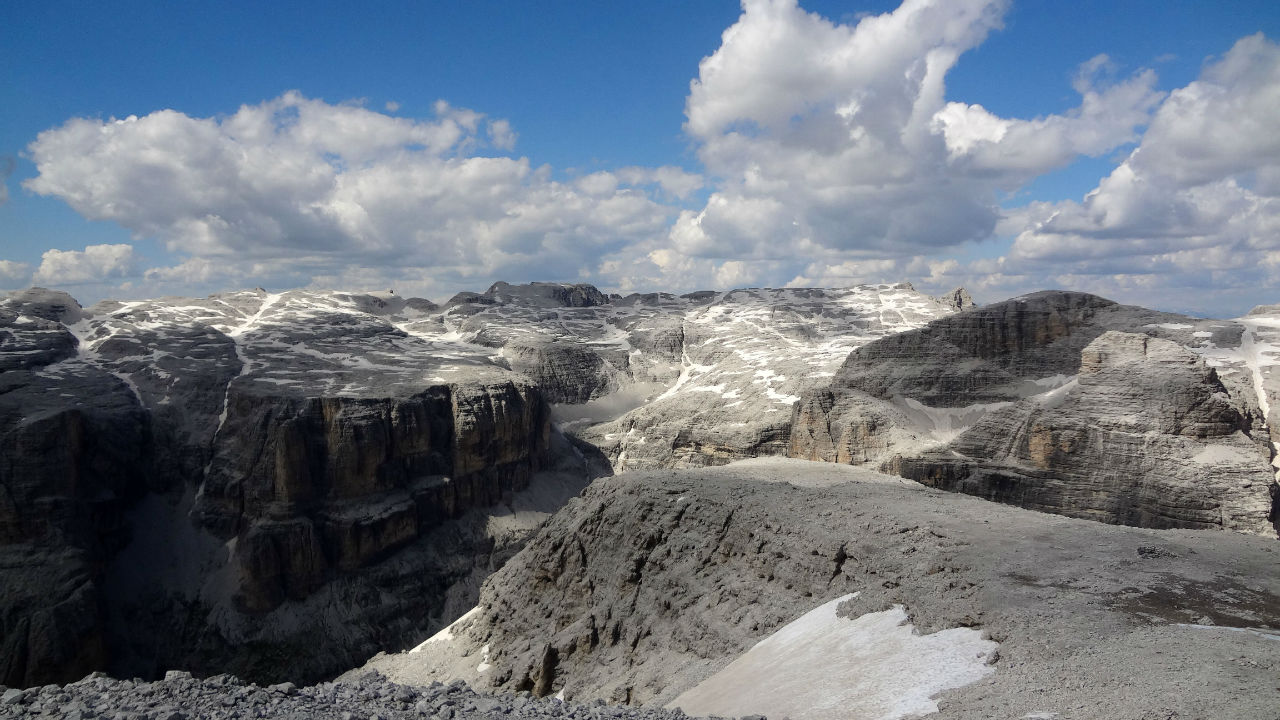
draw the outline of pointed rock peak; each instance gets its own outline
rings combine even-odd
[[[977,306],[976,304],[965,288],[961,287],[957,288],[943,295],[935,297],[934,299],[946,306],[954,309],[958,311]]]

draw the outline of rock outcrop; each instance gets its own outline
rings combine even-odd
[[[1231,359],[1248,337],[1241,323],[1190,318],[1126,306],[1083,293],[1045,292],[967,311],[870,344],[853,352],[827,388],[810,391],[795,405],[789,454],[793,457],[855,464],[868,463],[936,486],[1050,512],[1147,527],[1215,527],[1274,536],[1272,446],[1248,364]]]
[[[641,709],[621,706],[572,706],[555,699],[535,699],[525,696],[479,694],[462,683],[417,687],[395,684],[372,672],[348,683],[327,682],[301,687],[286,682],[259,687],[226,673],[200,680],[183,671],[171,671],[162,678],[145,683],[134,679],[115,679],[96,673],[73,683],[25,689],[0,687],[0,713],[5,715],[75,717],[196,717],[205,720],[236,720],[248,712],[264,717],[305,718],[381,718],[385,720],[419,720],[424,717],[447,716],[454,720],[490,720],[496,716],[513,720],[561,720],[565,718],[590,718],[594,720],[688,720],[684,713],[656,708]]]
[[[345,573],[384,559],[446,521],[474,508],[494,506],[527,487],[534,473],[549,462],[550,426],[548,410],[534,389],[511,383],[433,387],[406,398],[291,397],[231,389],[226,423],[192,514],[221,539],[237,538],[235,554],[243,583],[235,598],[238,607],[253,613],[269,612],[287,599],[303,600],[322,584],[330,567]]]
[[[13,686],[65,681],[104,667],[125,675],[149,675],[177,665],[204,673],[233,668],[251,678],[304,679],[332,673],[466,609],[481,578],[517,549],[534,524],[586,482],[584,464],[553,431],[545,399],[526,377],[501,367],[488,348],[411,334],[396,326],[417,321],[435,306],[387,295],[251,291],[202,299],[104,303],[84,311],[66,294],[37,289],[11,295],[0,308],[0,504],[0,587],[0,682]],[[285,650],[329,634],[340,617],[344,631],[317,644],[328,653],[292,653]],[[485,521],[485,514],[507,515],[522,507],[522,519]]]
[[[1253,425],[1249,409],[1234,400],[1217,376],[1196,354],[1177,344],[1143,335],[1110,331],[1085,347],[1077,380],[1059,390],[994,410],[945,446],[889,462],[890,470],[928,485],[1048,512],[1118,524],[1160,528],[1214,528],[1276,537],[1270,518],[1273,481],[1267,451],[1248,435]]]
[[[1264,309],[1240,321],[1200,320],[1135,308],[1078,293],[1043,293],[975,309],[962,289],[935,300],[906,284],[834,289],[770,289],[607,296],[589,285],[498,283],[483,293],[461,293],[443,306],[393,294],[253,290],[212,296],[80,305],[62,292],[34,289],[0,299],[0,683],[18,686],[70,680],[93,668],[146,677],[176,666],[198,672],[232,671],[252,680],[317,679],[440,627],[473,605],[482,580],[517,551],[541,521],[593,477],[625,469],[716,465],[752,456],[779,455],[891,468],[927,483],[1049,511],[1157,527],[1219,527],[1266,534],[1272,450],[1280,436],[1280,317]],[[528,674],[533,690],[551,680],[547,670]]]
[[[149,449],[148,418],[126,384],[111,374],[76,359],[76,339],[58,320],[78,317],[79,305],[63,294],[37,290],[16,295],[12,304],[0,308],[0,486],[0,681],[13,685],[39,684],[49,679],[69,679],[102,666],[107,658],[100,568],[128,539],[123,512],[145,487]]]
[[[651,293],[608,297],[587,285],[497,283],[484,293],[458,293],[441,312],[401,325],[406,331],[432,337],[451,337],[494,351],[493,360],[527,376],[558,409],[558,418],[567,430],[593,446],[612,471],[646,467],[677,467],[722,464],[738,458],[785,453],[790,435],[790,406],[802,391],[824,384],[851,350],[872,340],[915,327],[972,303],[962,288],[939,300],[920,293],[906,283],[873,285],[842,289],[740,289],[727,292]]]
[[[1265,718],[1274,714],[1275,692],[1260,691],[1276,668],[1273,630],[1280,622],[1280,579],[1274,572],[1274,541],[1232,533],[1163,532],[1106,525],[1027,511],[935,489],[857,468],[774,459],[705,469],[641,471],[597,482],[558,513],[524,550],[486,583],[477,609],[412,652],[380,656],[367,665],[402,683],[462,678],[475,687],[659,706],[715,673],[784,625],[831,600],[856,592],[840,609],[850,619],[902,605],[922,636],[953,627],[975,628],[1000,644],[993,671],[984,681],[934,698],[944,718],[1005,717],[1078,713],[1102,717],[1140,717],[1157,703],[1164,716]],[[818,670],[807,681],[828,686],[832,697],[857,691],[861,676]],[[790,655],[773,658],[777,674],[792,672]]]

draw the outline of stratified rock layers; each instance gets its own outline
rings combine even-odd
[[[450,364],[368,310],[389,311],[379,298],[300,293],[273,296],[261,291],[186,302],[109,303],[86,312],[63,293],[36,290],[11,296],[0,308],[0,621],[0,685],[21,686],[73,680],[96,668],[147,676],[175,666],[209,674],[229,670],[258,679],[303,679],[340,671],[376,651],[428,630],[459,606],[468,606],[481,578],[517,549],[521,531],[512,527],[501,542],[466,514],[512,500],[555,455],[549,409],[538,389],[521,376],[481,360]],[[285,650],[309,644],[328,651],[311,654]]]
[[[1115,331],[1106,333],[1085,348],[1077,384],[1052,402],[1024,401],[989,414],[946,447],[889,462],[892,471],[928,485],[1049,512],[1119,524],[1159,528],[1219,528],[1275,536],[1268,518],[1271,508],[1271,471],[1265,451],[1246,433],[1252,425],[1243,408],[1231,398],[1215,372],[1191,351],[1168,341]]]
[[[1237,376],[1228,384],[1191,348],[1193,339],[1239,345],[1240,327],[1127,307],[1081,293],[1049,292],[976,309],[865,346],[852,353],[830,388],[812,391],[795,404],[790,456],[854,464],[869,462],[922,483],[1038,510],[1111,523],[1160,528],[1216,528],[1276,536],[1272,509],[1276,486],[1270,462],[1272,452],[1257,401]]]
[[[989,503],[852,467],[773,459],[705,469],[640,471],[597,482],[553,517],[523,551],[486,582],[477,610],[413,652],[380,656],[367,665],[402,683],[459,677],[474,686],[637,704],[663,704],[704,680],[808,610],[853,593],[841,613],[851,619],[902,604],[922,636],[957,627],[979,628],[1000,644],[998,663],[987,681],[937,697],[944,718],[1023,717],[1041,710],[1104,717],[1142,717],[1158,697],[1164,716],[1273,718],[1276,695],[1265,682],[1274,675],[1274,634],[1245,628],[1274,628],[1280,620],[1280,578],[1274,571],[1274,540],[1234,533],[1166,532],[1094,523]],[[874,676],[839,673],[836,662],[812,671],[809,687],[828,685],[833,696]],[[847,660],[879,661],[878,648],[849,648]],[[773,655],[778,676],[795,671],[795,655]]]
[[[303,600],[325,580],[327,570],[352,571],[384,558],[444,521],[472,508],[487,507],[528,486],[531,476],[545,463],[551,429],[547,407],[534,388],[509,383],[441,386],[404,398],[316,398],[263,395],[252,391],[231,393],[227,419],[194,512],[219,538],[237,538],[235,553],[244,582],[236,596],[237,606],[249,612],[268,612],[286,599]]]

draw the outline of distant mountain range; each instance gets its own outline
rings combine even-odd
[[[606,295],[590,285],[496,283],[484,293],[460,293],[444,305],[382,293],[253,290],[212,296],[101,303],[86,309],[65,293],[35,288],[0,299],[0,683],[18,687],[70,681],[102,668],[122,676],[153,676],[173,667],[264,681],[315,680],[355,667],[380,650],[409,646],[475,606],[481,582],[521,548],[543,521],[593,480],[626,471],[698,468],[769,455],[865,466],[926,485],[1050,513],[1148,528],[1218,529],[1275,538],[1279,498],[1273,464],[1280,430],[1280,307],[1264,307],[1238,320],[1205,320],[1122,305],[1083,293],[1048,291],[976,308],[963,290],[935,299],[902,284],[833,289],[750,289],[685,294]]]

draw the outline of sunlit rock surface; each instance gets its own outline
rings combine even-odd
[[[1092,295],[1051,291],[973,309],[867,345],[852,353],[828,387],[811,390],[796,404],[789,454],[798,458],[877,466],[927,484],[1044,511],[1138,526],[1216,528],[1275,536],[1273,448],[1265,406],[1271,357],[1256,347],[1263,316],[1241,321],[1204,320],[1121,305]]]

